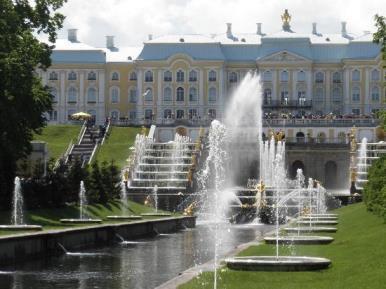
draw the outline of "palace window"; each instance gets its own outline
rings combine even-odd
[[[352,81],[360,81],[360,74],[359,70],[356,70],[352,71]]]
[[[217,75],[216,71],[212,70],[210,71],[209,72],[209,76],[208,78],[209,82],[213,82],[217,81]]]
[[[282,71],[281,74],[281,81],[284,82],[288,82],[289,76],[288,72],[286,71]]]
[[[216,102],[217,96],[217,89],[215,87],[211,87],[209,90],[208,101],[214,103],[212,102]]]
[[[359,101],[360,99],[360,91],[359,87],[354,87],[352,90],[352,101]]]
[[[317,72],[315,75],[315,83],[324,83],[324,73],[322,72]]]
[[[137,92],[136,88],[132,88],[131,90],[130,88],[129,95],[129,99],[130,103],[136,103],[137,101]]]
[[[281,91],[281,104],[284,105],[288,105],[289,103],[289,98],[288,94],[289,95],[288,91],[284,90],[285,91]]]
[[[111,87],[110,93],[111,103],[118,103],[119,101],[119,88],[115,87],[113,87],[112,89]]]
[[[342,89],[337,87],[338,88],[334,88],[332,92],[332,98],[333,102],[340,102],[342,99]]]
[[[315,100],[319,102],[322,102],[324,99],[324,89],[319,87],[319,88],[316,89],[315,94]]]
[[[263,74],[263,81],[271,82],[272,80],[272,72],[270,71],[265,71]]]
[[[52,97],[52,101],[55,103],[59,102],[58,101],[58,90],[56,88],[52,87],[50,88],[49,89],[50,93]]]
[[[70,87],[68,90],[68,102],[71,103],[76,103],[77,101],[77,89],[74,87]]]
[[[180,109],[178,110],[176,110],[176,118],[179,119],[183,119],[184,117],[184,113],[185,111]]]
[[[172,101],[172,89],[170,87],[166,87],[165,89],[164,87],[164,95],[163,99],[165,102],[169,102]]]
[[[96,73],[92,71],[88,73],[88,78],[86,79],[91,80],[96,80]]]
[[[178,70],[176,74],[176,81],[179,82],[184,82],[184,72],[182,70]]]
[[[152,119],[153,117],[153,113],[152,109],[146,109],[145,112],[145,119]]]
[[[170,109],[165,109],[164,112],[164,119],[168,119],[172,117],[172,110]]]
[[[153,101],[153,95],[152,88],[148,87],[149,88],[146,88],[144,95],[143,93],[144,99],[144,100],[149,102],[152,101]]]
[[[178,87],[177,90],[177,92],[176,101],[180,101],[180,102],[184,101],[184,89],[182,87]]]
[[[297,78],[298,82],[305,82],[305,72],[303,71],[299,71],[297,74]]]
[[[116,81],[120,80],[119,79],[119,73],[117,72],[113,72],[111,78],[111,80]]]
[[[171,82],[172,80],[172,72],[168,71],[165,71],[164,74],[164,82]]]
[[[68,80],[76,80],[77,78],[77,74],[73,71],[71,71],[68,75]]]
[[[58,80],[58,74],[54,71],[50,73],[49,76],[49,80]]]
[[[372,86],[371,95],[371,100],[374,101],[379,101],[379,88],[378,86],[374,86],[373,88]]]
[[[197,72],[195,70],[191,70],[189,73],[189,81],[192,82],[196,82],[197,80]]]
[[[112,120],[118,120],[119,118],[119,111],[115,110],[113,111],[111,111],[110,114]]]
[[[198,109],[189,109],[189,116],[188,114],[189,119],[193,119],[197,118],[198,115],[197,110]]]
[[[359,116],[360,114],[360,109],[358,108],[353,108],[352,110],[352,114]]]
[[[272,92],[270,88],[266,88],[268,89],[264,89],[264,104],[266,105],[271,104],[272,98]]]
[[[209,108],[208,113],[209,118],[214,119],[216,118],[216,109],[210,109]]]
[[[237,83],[238,81],[238,77],[236,72],[231,72],[229,75],[229,82],[232,83]]]
[[[380,79],[380,74],[379,70],[375,69],[373,71],[372,69],[371,76],[371,80],[374,81],[379,81]]]
[[[51,111],[48,111],[48,120],[51,121],[57,121],[58,112],[55,110]]]
[[[90,103],[95,103],[97,99],[97,92],[95,88],[91,87],[89,89],[88,87],[87,96],[87,102]]]
[[[298,104],[302,106],[303,105],[305,104],[306,100],[306,92],[304,91],[298,91]]]
[[[198,99],[197,93],[197,89],[195,87],[191,87],[189,90],[189,101],[192,102],[196,102]]]
[[[134,110],[130,111],[129,112],[129,119],[131,120],[135,120],[136,118],[136,111]]]
[[[333,75],[333,83],[342,83],[342,77],[340,72],[334,72]]]
[[[137,80],[137,76],[136,71],[135,73],[134,71],[130,73],[129,80],[132,81],[136,81]]]
[[[145,74],[145,82],[153,82],[153,75],[152,71],[146,71]]]

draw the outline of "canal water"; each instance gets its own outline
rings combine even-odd
[[[117,245],[96,249],[91,249],[41,260],[29,261],[15,267],[0,268],[0,289],[7,289],[122,289],[147,289],[153,288],[177,276],[181,272],[193,266],[202,264],[214,258],[214,250],[215,244],[212,225],[198,223],[196,229],[188,229],[174,234],[158,236],[150,239],[144,239],[128,244],[119,244],[117,239]],[[223,224],[217,228],[217,242],[219,255],[223,256],[240,244],[262,237],[266,232],[272,230],[272,226],[262,225],[237,225]]]

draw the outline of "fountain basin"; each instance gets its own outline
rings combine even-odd
[[[282,236],[278,238],[278,243],[281,244],[287,244],[285,245],[292,244],[310,245],[317,244],[327,244],[331,243],[334,239],[335,238],[324,236]],[[265,237],[264,239],[266,244],[276,244],[277,238],[275,237]]]
[[[9,231],[40,231],[43,229],[42,226],[38,225],[0,225],[0,230]]]
[[[337,228],[333,227],[325,227],[319,226],[311,227],[304,226],[300,227],[291,227],[285,228],[283,229],[287,232],[293,232],[291,233],[298,232],[304,233],[307,232],[328,232],[332,233],[337,231]]]
[[[225,260],[227,267],[234,270],[257,271],[308,271],[319,270],[327,268],[331,263],[330,259],[316,257],[296,256],[279,256],[278,258],[275,256],[247,256],[245,257],[239,257],[229,258]]]
[[[339,219],[336,217],[301,217],[301,219],[299,220],[306,221],[319,221],[317,220],[322,221],[336,221]]]
[[[329,220],[321,220],[305,221],[302,220],[295,222],[300,225],[306,225],[310,226],[310,225],[314,226],[323,225],[337,225],[338,223],[337,221]]]
[[[152,213],[142,213],[141,216],[148,217],[167,217],[173,215],[170,213],[159,213],[156,212]]]
[[[60,222],[66,224],[98,224],[102,223],[102,220],[100,219],[60,219]]]
[[[324,213],[326,214],[308,214],[304,216],[306,217],[338,217],[338,214],[328,213]]]
[[[115,216],[107,216],[106,218],[109,220],[139,220],[143,218],[142,216],[132,215],[119,215]]]

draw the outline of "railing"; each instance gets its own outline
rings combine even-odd
[[[86,131],[86,122],[85,120],[83,124],[80,132],[77,139],[77,143],[80,144]]]
[[[269,101],[264,101],[263,104],[263,108],[308,108],[312,107],[312,100],[290,100],[284,101],[276,100],[273,100]]]
[[[348,139],[344,138],[333,138],[315,137],[286,137],[284,141],[288,144],[337,144],[348,145],[349,143]]]

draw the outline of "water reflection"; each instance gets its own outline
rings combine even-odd
[[[14,268],[1,268],[0,281],[1,289],[49,289],[53,288],[68,289],[89,289],[108,288],[113,289],[146,288],[153,288],[178,275],[178,273],[196,265],[199,265],[213,259],[214,242],[210,225],[197,225],[195,230],[187,230],[167,236],[158,236],[152,239],[143,240],[139,243],[122,244],[97,250],[91,248],[88,253],[93,252],[97,254],[71,256],[65,255],[25,263]],[[219,248],[220,255],[223,255],[242,243],[254,240],[257,236],[261,237],[266,232],[270,230],[270,226],[232,226],[224,223],[219,229],[221,244]]]

